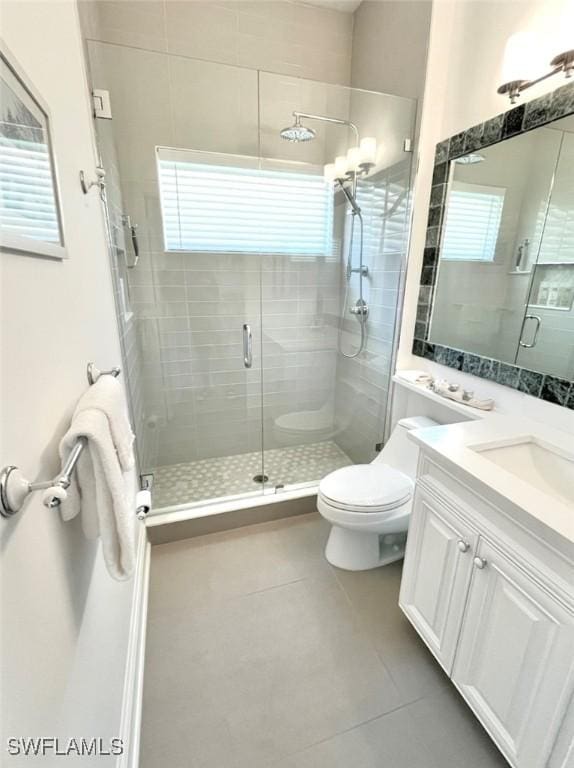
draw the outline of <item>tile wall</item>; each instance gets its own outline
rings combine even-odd
[[[86,38],[221,63],[341,84],[349,84],[351,75],[351,53],[353,29],[353,15],[332,9],[279,0],[252,2],[247,0],[226,2],[191,0],[144,0],[82,0],[81,5]]]

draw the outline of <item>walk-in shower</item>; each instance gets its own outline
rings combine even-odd
[[[120,45],[88,41],[92,87],[109,91],[113,119],[95,121],[99,147],[106,172],[106,195],[116,299],[141,472],[152,477],[155,510],[204,504],[216,499],[280,493],[295,488],[314,488],[323,475],[348,463],[370,461],[383,438],[398,297],[407,241],[411,154],[404,151],[404,140],[413,136],[414,101],[356,89]],[[133,244],[123,223],[127,215],[137,230],[140,258],[135,262]]]

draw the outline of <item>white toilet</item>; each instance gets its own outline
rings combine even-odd
[[[369,464],[354,465],[339,469],[323,478],[319,485],[317,505],[319,513],[333,525],[326,547],[326,558],[334,566],[350,571],[366,570],[387,564],[401,558],[404,553],[418,458],[418,447],[406,436],[409,430],[438,425],[432,419],[425,417],[408,417],[399,421],[380,454]]]

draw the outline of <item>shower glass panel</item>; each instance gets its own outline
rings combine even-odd
[[[106,195],[118,311],[142,473],[152,474],[155,511],[237,497],[266,494],[317,483],[327,473],[348,463],[370,460],[383,436],[401,269],[405,256],[412,154],[403,152],[404,139],[413,137],[414,102],[380,94],[124,46],[89,41],[89,60],[93,87],[109,90],[113,118],[95,122],[108,182]],[[363,221],[363,276],[358,271],[361,254],[358,221],[339,185],[324,179],[323,168],[357,145],[350,123],[356,124],[360,139],[371,138],[369,173],[346,185],[354,193]],[[316,134],[312,141],[292,144],[279,136],[282,129],[293,123],[293,110],[336,118],[337,122],[305,122]],[[366,321],[350,311],[361,294],[369,308]],[[135,258],[130,226],[136,224],[140,259]]]
[[[543,224],[540,245],[532,269],[529,291],[521,337],[516,356],[516,364],[535,371],[545,372],[568,381],[574,378],[574,349],[570,341],[574,327],[574,205],[574,120],[567,118],[553,124],[551,131],[560,138],[560,142],[553,182]]]

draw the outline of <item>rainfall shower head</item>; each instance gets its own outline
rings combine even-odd
[[[296,115],[294,125],[281,129],[280,136],[284,139],[291,142],[306,142],[312,140],[316,137],[316,131],[311,128],[301,125],[301,116]]]

